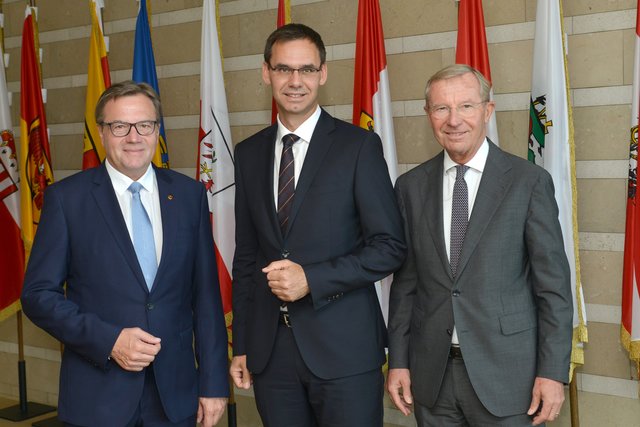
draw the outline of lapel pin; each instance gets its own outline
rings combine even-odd
[[[173,200],[173,195],[171,194],[170,193],[167,197],[168,200]]]

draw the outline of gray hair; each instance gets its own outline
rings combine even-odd
[[[442,69],[435,73],[428,81],[425,90],[425,97],[427,108],[429,105],[429,101],[431,88],[434,83],[439,81],[446,80],[464,75],[470,73],[474,75],[478,81],[480,86],[480,94],[482,102],[488,102],[490,99],[491,83],[476,69],[467,65],[461,64],[453,64]]]

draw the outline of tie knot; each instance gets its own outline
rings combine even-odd
[[[464,176],[469,167],[465,165],[456,165],[456,180],[459,180],[464,179]]]
[[[292,147],[292,145],[300,139],[300,137],[292,133],[285,135],[282,137],[282,141],[285,149]]]
[[[142,187],[142,185],[138,182],[134,182],[128,187],[128,191],[130,191],[133,195],[137,194],[141,191]]]

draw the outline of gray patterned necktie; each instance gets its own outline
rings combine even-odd
[[[456,178],[453,190],[451,223],[450,238],[450,266],[453,277],[456,278],[457,268],[459,263],[461,250],[463,245],[468,223],[468,188],[464,176],[469,167],[462,165],[456,165]]]

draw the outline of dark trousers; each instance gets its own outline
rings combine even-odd
[[[506,417],[497,417],[490,413],[482,404],[475,392],[470,381],[463,359],[456,359],[450,358],[448,362],[440,392],[435,404],[432,409],[415,402],[414,408],[418,427],[460,427],[464,426],[477,427],[489,427],[500,426],[523,427],[532,425],[532,418],[525,413]]]
[[[326,380],[315,376],[306,366],[299,352],[291,329],[280,324],[276,340],[269,363],[263,372],[253,376],[255,397],[258,410],[265,427],[383,427],[383,376],[380,369],[348,377]]]
[[[125,427],[194,427],[196,424],[196,414],[188,418],[177,423],[172,423],[166,416],[160,398],[155,381],[153,369],[145,369],[145,381],[143,393],[140,401],[132,419]],[[65,423],[65,427],[83,427],[71,424]]]

